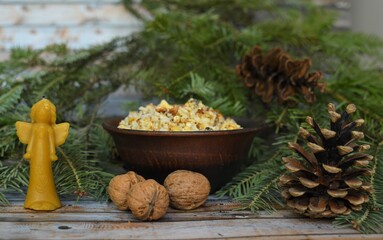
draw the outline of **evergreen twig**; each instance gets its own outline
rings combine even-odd
[[[341,103],[355,103],[365,119],[369,141],[381,143],[383,138],[383,117],[381,109],[383,102],[383,81],[380,67],[373,63],[383,59],[381,52],[383,41],[375,37],[346,31],[334,31],[333,25],[336,18],[334,13],[312,5],[307,1],[294,1],[287,4],[277,0],[265,1],[232,0],[224,1],[217,0],[185,1],[181,0],[141,1],[142,6],[152,13],[152,19],[142,15],[131,0],[124,0],[125,4],[143,19],[145,25],[142,31],[128,37],[117,38],[107,43],[76,51],[70,50],[64,45],[56,45],[38,50],[16,48],[11,51],[11,60],[0,63],[1,80],[0,101],[0,181],[2,190],[16,190],[22,192],[27,184],[28,166],[21,158],[23,146],[17,143],[14,127],[15,120],[27,120],[32,103],[43,94],[54,100],[58,110],[58,122],[71,121],[71,136],[61,150],[70,160],[70,164],[66,160],[54,162],[54,172],[60,194],[70,194],[79,189],[95,197],[105,198],[107,182],[113,176],[100,168],[102,162],[114,154],[113,143],[99,125],[100,119],[96,114],[98,105],[110,93],[122,86],[128,87],[132,84],[147,97],[167,98],[182,102],[191,96],[201,99],[204,103],[220,110],[226,115],[246,115],[263,122],[271,123],[278,130],[275,136],[258,139],[267,150],[253,148],[250,155],[257,158],[219,192],[243,200],[254,211],[280,203],[276,181],[282,171],[280,158],[286,154],[286,142],[296,140],[298,129],[306,116],[312,115],[321,122],[322,106],[331,101]],[[298,58],[311,58],[314,69],[323,72],[327,88],[325,93],[317,95],[317,102],[309,106],[298,98],[293,100],[299,104],[292,108],[285,108],[273,103],[266,105],[248,92],[236,75],[234,69],[244,54],[256,44],[267,50],[278,46]],[[375,154],[374,173],[371,181],[375,191],[371,198],[370,205],[361,211],[335,220],[335,224],[359,226],[362,232],[383,232],[379,226],[383,219],[380,209],[383,203],[383,152],[378,144]],[[2,191],[0,195],[0,202],[6,202]],[[279,153],[271,157],[269,149]],[[45,59],[44,54],[53,58]]]
[[[72,161],[68,156],[62,149],[61,147],[58,147],[58,150],[63,157],[63,158],[67,163],[72,171],[73,175],[75,178],[76,183],[77,187],[77,191],[81,193],[85,193],[85,190],[83,189],[79,175],[77,172],[77,170]]]

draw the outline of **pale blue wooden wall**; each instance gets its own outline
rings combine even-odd
[[[133,15],[126,11],[119,0],[0,0],[0,61],[8,58],[10,48],[17,46],[36,48],[40,48],[53,43],[66,43],[70,47],[75,49],[88,47],[91,45],[106,42],[117,36],[125,36],[141,29],[142,25]],[[110,95],[107,100],[102,105],[101,112],[104,116],[119,115],[125,115],[123,108],[124,103],[128,101],[140,101],[140,94],[131,89],[127,91],[120,88],[118,91]],[[349,23],[347,16],[350,0],[313,0],[316,4],[338,9],[342,16],[336,24],[339,27],[348,27]],[[144,10],[136,6],[140,10]]]
[[[16,0],[12,1],[8,0],[0,0],[0,46],[1,58],[6,58],[6,53],[11,47],[18,46],[40,48],[53,43],[66,43],[72,48],[83,48],[93,44],[103,43],[117,36],[123,36],[128,35],[140,29],[141,24],[133,15],[126,11],[120,1],[116,0]]]

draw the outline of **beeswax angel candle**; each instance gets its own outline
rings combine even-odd
[[[61,207],[61,203],[57,194],[54,182],[52,167],[52,161],[58,160],[55,148],[65,142],[69,132],[69,123],[56,124],[56,107],[48,100],[44,98],[33,105],[30,114],[32,123],[22,122],[20,121],[16,122],[17,136],[22,143],[27,144],[26,152],[23,157],[30,162],[30,175],[28,189],[26,199],[24,203],[24,208],[36,210],[54,210]]]

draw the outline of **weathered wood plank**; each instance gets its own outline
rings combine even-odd
[[[132,215],[130,211],[108,212],[72,212],[70,208],[68,212],[34,212],[26,210],[23,212],[4,212],[0,214],[0,222],[51,222],[49,221],[58,222],[73,222],[77,221],[82,222],[120,222],[137,221],[137,219]],[[303,217],[286,210],[270,213],[263,211],[255,214],[249,211],[228,211],[206,212],[180,212],[170,211],[159,221],[164,222],[198,221],[205,220],[215,220],[238,219],[282,219],[299,218],[305,221]],[[331,220],[327,222],[331,225]]]
[[[239,204],[228,198],[218,198],[212,195],[202,207],[192,211],[183,211],[170,209],[165,217],[156,222],[142,222],[135,219],[131,213],[117,210],[111,202],[95,202],[90,199],[86,199],[79,201],[73,201],[63,197],[64,207],[54,212],[39,212],[23,209],[23,196],[17,194],[7,194],[12,205],[0,207],[0,238],[22,239],[26,238],[47,239],[102,239],[106,238],[121,239],[133,238],[138,239],[195,239],[199,238],[210,239],[218,238],[251,239],[257,238],[268,239],[283,239],[287,240],[294,239],[383,239],[383,235],[363,235],[351,228],[337,228],[331,224],[331,220],[307,219],[288,210],[280,210],[271,214],[264,211],[255,214],[248,211],[238,211]]]
[[[98,202],[90,200],[82,200],[78,201],[68,200],[62,200],[63,207],[54,211],[58,213],[65,212],[85,212],[83,213],[92,212],[107,212],[111,213],[116,212],[122,212],[116,208],[113,203],[109,202]],[[239,209],[242,205],[238,202],[231,201],[229,198],[224,198],[220,199],[213,196],[210,196],[206,203],[202,206],[196,209],[187,212],[202,212],[223,211],[227,211]],[[0,207],[0,213],[17,213],[34,212],[23,208],[24,196],[16,195],[9,197],[10,205]],[[182,211],[169,208],[169,212],[182,212]]]
[[[298,234],[300,235],[278,236],[262,236],[240,237],[235,237],[231,239],[241,240],[256,239],[278,240],[299,240],[303,239],[318,240],[348,240],[359,239],[378,240],[383,240],[382,235],[372,235],[350,234],[317,234],[319,235],[313,234],[308,235],[304,234]]]
[[[92,222],[88,223],[74,222],[13,222],[0,222],[0,236],[5,238],[20,239],[24,238],[53,239],[61,238],[70,239],[103,239],[107,238],[122,239],[176,239],[219,238],[242,237],[253,237],[251,236],[265,237],[304,236],[323,234],[339,235],[352,234],[358,234],[355,230],[347,228],[343,229],[335,228],[326,221],[309,219],[302,221],[298,219],[248,219],[244,221],[241,219],[233,220],[197,221],[173,222],[126,222],[122,223],[114,222]]]
[[[55,212],[120,212],[111,201],[96,201],[91,198],[84,198],[77,201],[73,200],[73,196],[62,196],[61,200],[63,207],[59,209],[55,210]],[[192,210],[188,210],[187,212],[202,212],[221,211],[242,210],[244,205],[239,202],[234,200],[227,196],[222,197],[218,197],[214,195],[210,195],[205,203],[201,206],[196,209]],[[25,197],[19,193],[8,193],[6,194],[8,201],[9,199],[10,204],[5,206],[0,206],[0,212],[15,212],[13,213],[29,211],[23,208]],[[184,211],[169,208],[169,212],[182,212]],[[279,210],[285,210],[281,208],[276,206],[275,206]]]
[[[111,213],[116,212],[121,212],[114,205],[110,203],[106,204],[100,203],[84,202],[74,202],[73,203],[63,202],[63,207],[54,211],[58,213],[65,212],[86,212],[84,213],[91,212],[107,212]],[[206,204],[196,209],[187,212],[202,212],[223,211],[228,211],[238,209],[240,205],[236,203],[231,204],[227,203],[206,203]],[[13,204],[6,206],[0,207],[0,213],[24,213],[29,210],[23,209],[23,203],[19,203],[17,204]],[[169,212],[182,212],[182,211],[169,208]]]
[[[122,4],[100,4],[82,3],[69,5],[64,3],[58,4],[12,4],[2,5],[0,2],[0,25],[4,27],[11,26],[37,27],[50,26],[62,26],[69,27],[83,25],[114,26],[119,26],[123,27],[130,26],[140,26],[142,23],[126,10]]]

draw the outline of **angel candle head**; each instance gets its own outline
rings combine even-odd
[[[54,182],[52,168],[52,161],[58,160],[56,153],[55,147],[64,144],[69,132],[69,123],[56,124],[56,107],[48,100],[44,98],[33,105],[30,114],[32,123],[18,121],[16,124],[17,136],[22,143],[27,144],[27,148],[24,157],[26,160],[30,160],[30,175],[27,195],[23,207],[35,210],[54,210],[61,207],[61,203],[57,194]]]

